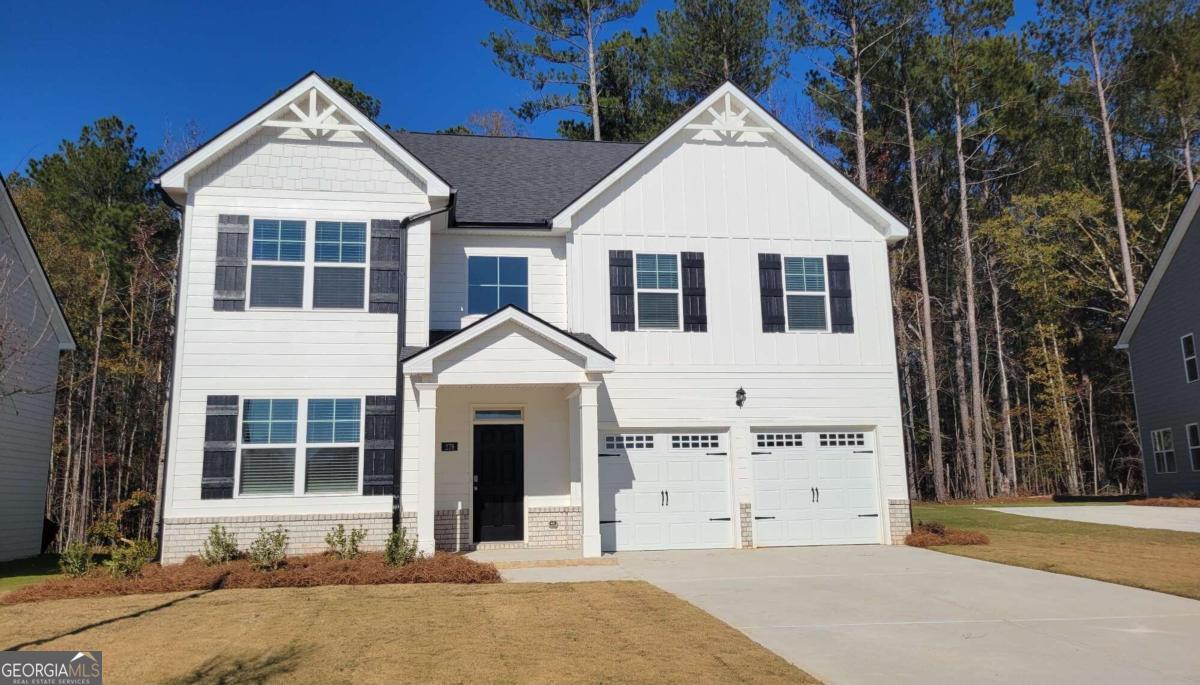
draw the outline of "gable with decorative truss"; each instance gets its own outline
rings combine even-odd
[[[760,123],[752,116],[749,107],[738,106],[730,92],[726,92],[717,105],[707,107],[703,115],[711,116],[711,120],[706,123],[693,122],[685,125],[685,129],[697,131],[691,138],[695,140],[721,142],[731,141],[743,143],[759,143],[766,142],[768,136],[775,132],[774,128]]]
[[[450,192],[448,184],[336,91],[316,73],[306,76],[163,172],[158,181],[161,187],[178,201],[198,185],[217,183],[228,178],[241,165],[243,173],[254,175],[255,164],[244,164],[248,157],[270,145],[291,145],[285,153],[291,168],[281,167],[284,178],[270,180],[302,190],[343,190],[323,183],[321,177],[304,173],[300,160],[307,154],[314,154],[312,142],[350,143],[369,153],[362,159],[347,160],[356,168],[372,163],[391,166],[398,170],[427,196],[447,198]],[[324,154],[354,155],[352,146],[324,146]],[[269,160],[279,155],[262,154]],[[376,170],[362,168],[367,174]]]

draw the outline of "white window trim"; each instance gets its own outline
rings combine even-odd
[[[1165,474],[1176,473],[1178,470],[1178,463],[1176,451],[1174,447],[1173,432],[1172,428],[1156,429],[1151,432],[1152,442],[1152,452],[1154,459],[1154,469],[1156,474]],[[1165,455],[1169,452],[1175,459],[1175,469],[1165,469],[1160,470],[1158,467],[1158,455],[1161,454]],[[1165,449],[1159,450],[1161,440],[1159,436],[1165,434],[1171,438],[1171,447],[1169,450]],[[1166,467],[1166,460],[1164,455],[1163,463]]]
[[[634,251],[632,260],[633,272],[634,300],[633,305],[635,320],[635,331],[642,332],[678,332],[683,330],[683,319],[684,313],[682,299],[682,288],[683,272],[681,252],[645,250],[647,251]],[[655,293],[675,293],[677,297],[677,327],[673,328],[643,328],[641,324],[639,300],[638,296],[640,292]],[[637,258],[640,255],[672,255],[676,257],[677,273],[677,285],[676,289],[643,288],[638,285]]]
[[[523,425],[526,421],[526,407],[523,405],[507,404],[473,404],[469,406],[469,416],[472,425]],[[476,418],[476,411],[490,411],[520,411],[520,416],[516,419],[496,419],[492,420],[486,419],[480,420]]]
[[[470,317],[472,321],[484,318],[497,310],[484,314],[470,312],[470,259],[475,258],[511,258],[524,259],[526,263],[527,280],[526,287],[526,311],[532,312],[532,272],[530,256],[510,253],[490,252],[477,253],[467,252],[465,258],[463,278],[464,289],[462,307],[462,317]]]
[[[307,460],[305,450],[309,445],[307,441],[308,399],[356,399],[353,395],[336,396],[335,392],[291,396],[251,394],[238,396],[234,474],[234,499],[249,499],[295,497],[315,498],[363,496],[363,461],[365,453],[365,423],[366,415],[365,396],[357,396],[360,402],[359,439],[357,443],[312,443],[312,447],[348,447],[358,444],[357,484],[355,492],[333,493],[306,493],[305,489]],[[240,491],[243,448],[248,449],[293,448],[295,452],[293,491],[288,493],[242,495]],[[290,400],[297,400],[297,416],[296,439],[295,443],[243,443],[243,427],[242,422],[245,400]]]
[[[1190,423],[1185,426],[1185,433],[1187,437],[1188,445],[1188,456],[1191,467],[1193,471],[1200,471],[1200,460],[1197,460],[1193,454],[1193,450],[1200,450],[1200,442],[1192,443],[1192,428],[1195,427],[1197,432],[1197,438],[1200,439],[1200,424],[1196,423]]]
[[[369,310],[370,296],[371,231],[371,220],[342,218],[303,219],[263,216],[250,216],[249,233],[247,247],[246,302],[247,311],[270,312],[365,312]],[[301,307],[264,307],[251,305],[253,265],[303,267]],[[253,258],[254,220],[277,221],[299,221],[305,224],[305,258],[303,262],[295,261],[257,260]],[[364,223],[366,227],[366,243],[362,265],[352,263],[316,262],[315,257],[316,233],[316,221]],[[355,308],[314,307],[315,289],[315,267],[363,268],[363,306]]]
[[[1189,333],[1180,337],[1181,352],[1183,356],[1183,360],[1185,375],[1185,382],[1189,384],[1200,381],[1200,358],[1197,357],[1200,352],[1196,347],[1196,342],[1193,333]],[[1189,360],[1195,360],[1197,368],[1197,378],[1193,379],[1189,378],[1187,364]],[[1190,338],[1192,341],[1192,346],[1193,352],[1192,356],[1188,356],[1184,342]]]
[[[816,256],[812,255],[782,255],[780,264],[781,272],[781,284],[783,288],[783,308],[785,319],[785,332],[800,334],[814,334],[829,333],[831,329],[831,305],[829,293],[829,280],[827,255]],[[799,295],[819,295],[824,298],[825,308],[825,329],[792,329],[790,325],[790,315],[787,300],[788,294]],[[824,288],[822,291],[789,291],[787,287],[786,268],[786,262],[789,258],[793,259],[806,258],[819,258],[822,264]]]

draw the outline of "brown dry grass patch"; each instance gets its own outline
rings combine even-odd
[[[1200,499],[1181,497],[1160,498],[1149,498],[1141,500],[1134,500],[1127,503],[1131,505],[1142,506],[1169,507],[1192,508],[1200,508]]]
[[[990,542],[987,536],[976,531],[961,530],[947,527],[941,523],[921,521],[917,523],[916,529],[905,538],[905,545],[924,548],[929,547],[955,545],[986,545]]]
[[[935,547],[937,551],[989,561],[1089,578],[1200,599],[1200,534],[1175,531],[1127,527],[1022,516],[967,507],[923,504],[912,507],[917,519],[982,532],[990,538],[990,544],[983,546],[957,546]]]
[[[104,652],[106,682],[227,683],[231,682],[360,683],[536,682],[541,683],[815,683],[811,677],[700,609],[644,582],[617,582],[552,584],[406,585],[228,590],[188,594],[78,599],[0,607],[0,647],[46,650],[98,649]]]
[[[238,588],[306,587],[328,585],[371,585],[417,583],[443,583],[466,584],[500,582],[500,577],[495,565],[480,563],[459,555],[440,554],[420,559],[401,567],[387,566],[382,553],[367,553],[354,560],[342,560],[324,554],[290,557],[283,568],[270,572],[256,571],[244,559],[210,567],[193,556],[181,564],[163,566],[151,564],[135,577],[116,579],[98,568],[82,578],[57,578],[22,588],[0,596],[0,603],[9,604],[60,599]]]

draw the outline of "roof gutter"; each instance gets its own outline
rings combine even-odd
[[[407,275],[408,229],[411,224],[428,219],[439,214],[453,211],[456,195],[452,190],[449,200],[444,206],[408,216],[401,220],[400,225],[399,273],[397,314],[396,377],[394,419],[394,429],[392,530],[400,530],[402,509],[401,497],[404,414],[404,350],[407,337],[406,314],[407,292]]]

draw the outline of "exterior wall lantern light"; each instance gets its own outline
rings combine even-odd
[[[744,405],[747,395],[743,387],[739,387],[736,392],[735,398],[736,405],[740,408]]]

